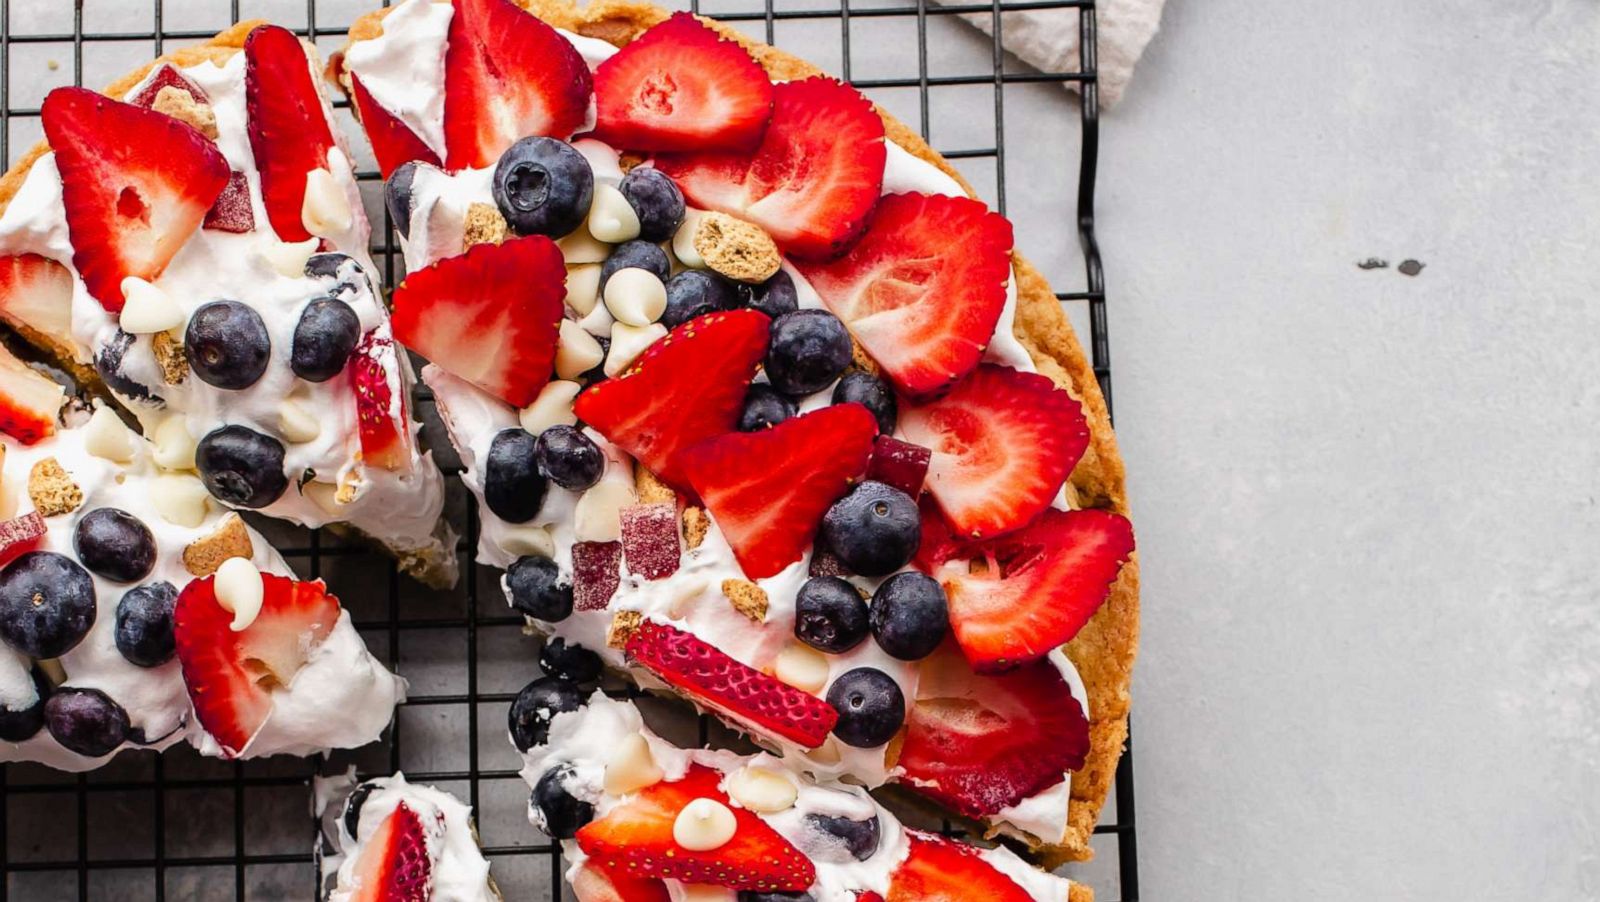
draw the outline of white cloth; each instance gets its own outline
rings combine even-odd
[[[1113,106],[1120,98],[1144,49],[1158,29],[1164,0],[1100,0],[1096,17],[1099,97],[1103,107]],[[1073,72],[1079,68],[1080,11],[1075,8],[1002,12],[1002,41],[1005,48],[1030,66],[1047,73]],[[990,12],[961,16],[986,33],[992,33],[993,16]],[[1076,89],[1076,82],[1067,82],[1068,87]]]

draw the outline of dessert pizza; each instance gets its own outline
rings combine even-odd
[[[318,778],[316,813],[321,822],[321,843],[316,851],[326,902],[499,902],[501,896],[490,875],[490,866],[480,850],[470,808],[445,791],[407,781],[402,773],[356,783],[352,773],[342,778]]]

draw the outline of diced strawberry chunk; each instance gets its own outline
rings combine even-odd
[[[938,835],[908,830],[909,854],[892,873],[887,902],[967,902],[980,899],[986,902],[1033,902],[1033,897],[1014,881],[982,858],[976,849]]]
[[[210,209],[206,213],[202,224],[205,229],[241,234],[253,231],[255,227],[254,214],[247,179],[243,172],[232,171],[226,186]]]
[[[913,498],[918,498],[922,491],[928,469],[931,452],[927,448],[896,439],[887,435],[879,435],[875,442],[866,478],[893,486]]]
[[[54,260],[35,254],[0,257],[0,318],[19,331],[38,333],[65,346],[71,346],[71,303],[73,288],[73,277],[67,268]]]
[[[37,547],[40,539],[47,533],[47,526],[42,516],[35,510],[28,513],[0,522],[0,564],[6,563],[23,553]]]
[[[0,430],[25,444],[30,445],[55,433],[59,411],[65,397],[65,389],[58,383],[30,367],[0,345]]]
[[[349,363],[358,418],[358,435],[363,463],[368,465],[394,471],[409,470],[414,456],[411,422],[407,409],[405,388],[397,348],[392,340],[374,330],[364,335],[352,354]]]
[[[293,33],[279,26],[263,25],[251,31],[245,41],[248,132],[252,152],[260,174],[261,190],[271,228],[285,242],[305,241],[311,237],[302,220],[308,172],[328,168],[328,154],[336,145],[304,46]]]
[[[205,92],[182,74],[176,67],[169,63],[162,63],[157,67],[141,90],[126,101],[132,104],[147,109],[152,109],[158,95],[163,88],[172,87],[185,92],[197,103],[208,103],[209,99]]]
[[[574,543],[572,554],[574,574],[574,609],[580,611],[604,610],[620,584],[620,570],[624,546],[619,542],[578,541]]]
[[[671,502],[629,505],[620,511],[620,521],[624,558],[630,573],[638,574],[649,580],[662,579],[677,571],[681,557],[676,503]]]
[[[883,124],[870,102],[852,88],[829,78],[818,77],[775,85],[773,114],[760,144],[752,154],[710,149],[662,156],[656,160],[656,166],[675,179],[692,205],[738,216],[763,227],[789,256],[797,259],[826,260],[842,254],[862,232],[879,199],[886,156]]]
[[[589,859],[578,866],[570,878],[570,884],[577,902],[670,902],[670,897],[664,881],[648,877],[630,877],[620,869],[604,867]]]
[[[438,166],[442,164],[437,154],[407,125],[377,102],[355,74],[351,72],[352,98],[361,125],[371,144],[382,176],[386,178],[404,162],[419,160]]]
[[[403,800],[379,825],[367,841],[355,866],[356,884],[350,902],[427,902],[432,896],[432,862],[427,849],[427,836],[420,818]]]

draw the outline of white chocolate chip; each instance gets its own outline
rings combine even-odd
[[[592,310],[579,320],[579,324],[584,330],[597,337],[609,337],[614,320],[608,308],[602,303],[596,303]]]
[[[294,242],[268,241],[262,253],[272,267],[283,276],[294,278],[303,277],[306,263],[316,251],[320,243],[319,238],[313,237],[304,241]]]
[[[519,412],[519,421],[522,428],[529,433],[536,436],[553,425],[574,425],[577,421],[572,404],[582,387],[578,382],[559,380],[547,382],[533,402]]]
[[[578,540],[603,542],[619,540],[621,535],[620,509],[636,502],[635,490],[631,479],[608,477],[583,492],[574,509],[573,520],[574,535]]]
[[[802,750],[802,754],[811,760],[821,765],[829,766],[838,764],[843,758],[837,742],[834,736],[830,735],[824,741],[822,745],[810,750]]]
[[[308,498],[326,513],[333,515],[342,514],[343,504],[339,499],[339,490],[337,486],[323,482],[312,481],[305,484],[300,489],[302,496]]]
[[[210,502],[210,495],[203,483],[193,475],[170,473],[157,476],[149,496],[157,512],[164,520],[178,526],[189,528],[198,528],[206,519]]]
[[[555,372],[561,380],[574,380],[601,363],[605,357],[605,353],[596,339],[576,322],[562,319],[559,329],[559,340],[555,358]]]
[[[305,443],[313,441],[320,435],[321,427],[319,420],[299,402],[291,398],[281,403],[279,410],[279,428],[285,439],[292,443]]]
[[[627,267],[617,271],[607,280],[603,293],[604,302],[616,321],[633,326],[644,326],[659,320],[665,309],[667,299],[665,286],[655,274],[641,268]]]
[[[798,792],[796,785],[789,777],[771,768],[749,765],[729,774],[726,779],[726,786],[729,796],[743,807],[756,813],[769,814],[787,810],[794,805]]]
[[[690,851],[709,851],[723,846],[734,836],[737,826],[735,815],[727,806],[712,798],[699,798],[691,801],[680,811],[674,822],[673,837],[678,846]]]
[[[830,667],[826,656],[811,647],[798,643],[792,643],[778,653],[775,663],[775,676],[784,683],[806,692],[816,694],[826,685]]]
[[[124,306],[119,316],[118,325],[123,331],[133,334],[150,334],[167,331],[183,325],[186,319],[184,312],[175,300],[162,289],[139,277],[129,276],[122,280],[121,287],[124,298]]]
[[[322,167],[307,172],[301,215],[302,225],[313,235],[328,237],[337,236],[351,228],[353,216],[347,195],[330,171]]]
[[[168,470],[192,470],[196,468],[195,457],[197,443],[188,430],[184,415],[173,413],[157,425],[152,436],[154,445],[152,456],[157,465]]]
[[[579,228],[557,242],[567,265],[602,263],[611,253],[610,246],[594,238],[586,228]]]
[[[668,334],[666,327],[656,322],[642,326],[633,326],[622,323],[614,323],[611,330],[611,343],[604,366],[604,372],[609,378],[619,374],[650,346]]]
[[[663,779],[664,773],[655,761],[645,737],[639,733],[632,733],[625,737],[613,750],[605,765],[603,787],[606,794],[619,796],[634,792],[655,784]]]
[[[90,454],[113,462],[124,463],[132,460],[137,450],[136,437],[117,415],[107,407],[98,405],[85,427],[84,446]]]
[[[571,267],[567,270],[565,305],[580,317],[588,315],[595,307],[599,299],[600,272],[601,268],[599,264],[584,264]]]
[[[241,557],[231,557],[224,561],[215,572],[214,590],[219,606],[235,615],[229,627],[235,632],[243,631],[255,620],[261,609],[264,597],[264,583],[261,573],[249,559]]]
[[[499,545],[506,553],[519,557],[531,554],[553,559],[555,553],[555,543],[548,530],[542,527],[525,524],[509,525],[499,538]]]
[[[636,212],[617,188],[607,183],[596,183],[587,222],[589,233],[600,242],[619,243],[639,237],[641,225]]]
[[[672,239],[672,249],[675,257],[685,266],[691,268],[705,268],[705,262],[694,246],[694,236],[697,228],[700,211],[689,209]]]

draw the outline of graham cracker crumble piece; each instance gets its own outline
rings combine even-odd
[[[852,359],[851,366],[874,376],[881,376],[881,368],[874,359],[867,353],[862,345],[852,337]]]
[[[619,154],[618,164],[621,170],[626,174],[647,160],[646,156],[635,152],[625,151]]]
[[[498,245],[509,236],[509,228],[507,222],[497,208],[493,205],[481,202],[474,202],[468,208],[465,221],[464,246],[468,247],[485,243]]]
[[[643,622],[643,616],[641,612],[635,611],[619,611],[615,613],[607,632],[606,643],[609,647],[621,649],[625,647],[628,640]]]
[[[169,385],[180,385],[187,377],[189,370],[182,343],[169,332],[157,332],[152,337],[152,348],[154,357],[161,370],[163,381]]]
[[[198,101],[186,90],[172,85],[168,85],[161,88],[155,96],[152,106],[153,110],[172,117],[193,127],[212,140],[216,140],[219,134],[214,113],[209,105]]]
[[[253,556],[253,544],[246,526],[236,513],[228,513],[211,533],[192,542],[183,550],[182,557],[186,570],[197,578],[211,575],[228,559],[235,557],[249,558]]]
[[[720,587],[723,595],[728,598],[734,609],[751,621],[757,623],[764,623],[768,609],[768,598],[766,592],[756,584],[747,580],[730,578],[723,580]]]
[[[677,497],[675,492],[654,474],[642,466],[635,466],[635,485],[638,503],[645,504],[667,502],[676,502]]]
[[[692,240],[694,249],[702,258],[708,268],[730,279],[753,284],[762,282],[774,275],[780,268],[781,258],[773,239],[760,227],[724,213],[712,211],[701,214],[698,218]]]
[[[72,512],[83,503],[83,492],[54,457],[47,457],[36,462],[30,470],[27,487],[29,496],[37,512],[44,518]]]
[[[682,512],[681,517],[685,549],[692,550],[698,548],[703,541],[709,530],[709,519],[704,509],[696,506],[686,506]]]

